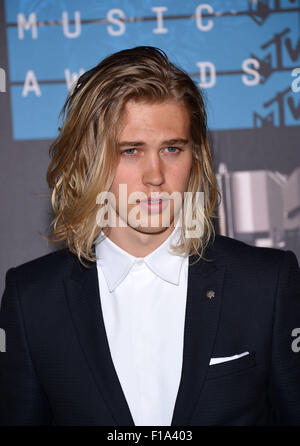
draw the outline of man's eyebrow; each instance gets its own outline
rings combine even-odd
[[[189,141],[189,140],[182,138],[175,138],[177,139],[172,139],[163,141],[162,140],[161,145],[179,145],[183,146],[187,144]],[[119,148],[120,147],[129,147],[127,146],[133,147],[142,146],[146,145],[146,143],[142,141],[122,141],[118,143]]]

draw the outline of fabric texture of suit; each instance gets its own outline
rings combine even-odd
[[[226,237],[217,236],[205,252],[205,259],[191,266],[196,257],[190,256],[185,324],[182,374],[171,426],[226,425],[300,425],[300,354],[292,345],[292,331],[300,325],[300,274],[297,259],[292,252],[266,248],[256,248]],[[12,425],[135,426],[112,362],[102,316],[96,265],[92,262],[89,269],[82,266],[75,256],[66,250],[60,250],[8,270],[6,277],[6,284],[0,311],[0,326],[6,332],[6,352],[0,353],[0,425]],[[247,351],[250,353],[231,361],[209,365],[211,358],[228,357]]]

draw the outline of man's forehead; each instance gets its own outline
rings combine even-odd
[[[154,106],[152,107],[157,108],[161,106],[170,106],[174,105],[187,110],[189,109],[183,101],[179,101],[174,98],[166,98],[162,100],[154,98],[140,97],[136,97],[138,98],[131,98],[125,102],[122,108],[122,112],[128,111],[130,109],[145,107],[149,107]]]
[[[153,124],[157,127],[162,127],[166,128],[169,127],[172,131],[172,127],[180,128],[190,124],[190,114],[188,109],[183,103],[174,101],[166,101],[153,103],[137,101],[128,101],[122,111],[120,116],[119,125],[123,128],[127,125],[138,128],[142,122],[144,130],[146,129],[145,125],[149,124]]]
[[[134,101],[132,100],[127,102],[123,114],[120,118],[118,124],[118,129],[116,141],[119,147],[130,147],[147,146],[150,142],[156,145],[179,145],[183,146],[187,144],[191,138],[190,131],[190,117],[185,108],[182,104],[174,101],[147,102],[143,101]]]

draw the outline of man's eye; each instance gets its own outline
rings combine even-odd
[[[131,156],[136,155],[137,151],[136,153],[137,149],[135,148],[132,148],[124,150],[120,153],[123,155],[123,154],[126,156]],[[178,153],[182,150],[180,148],[171,146],[169,147],[164,148],[166,149],[162,149],[168,152],[167,153],[174,154]]]
[[[134,155],[133,151],[137,150],[134,148],[129,148],[131,149],[127,149],[121,152],[121,154],[130,155]]]
[[[174,147],[170,146],[172,147],[166,147],[166,149],[168,152],[169,153],[177,153],[182,149],[176,148],[178,147]]]

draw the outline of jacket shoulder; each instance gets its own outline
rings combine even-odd
[[[298,267],[299,267],[297,259],[293,252],[276,248],[264,247],[256,247],[248,244],[242,241],[225,236],[220,235],[216,235],[211,247],[211,253],[218,260],[225,263],[230,263],[244,265],[248,268],[253,269],[254,266],[274,269],[282,264],[286,256]]]
[[[42,283],[48,282],[61,277],[71,270],[72,265],[72,261],[75,257],[68,249],[64,248],[41,256],[21,264],[15,267],[9,268],[8,273],[12,271],[20,283],[29,282],[33,284],[37,282]]]

